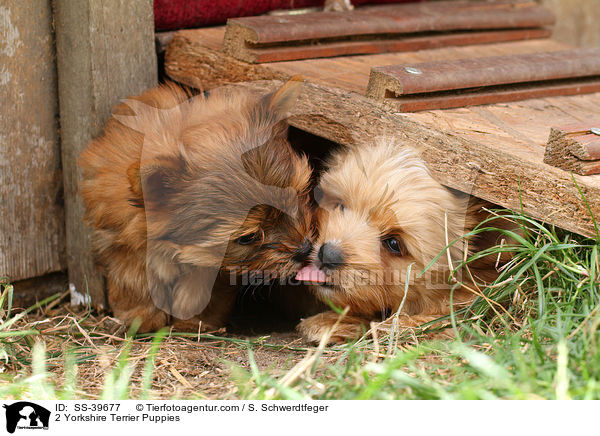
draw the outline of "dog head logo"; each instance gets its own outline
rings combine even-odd
[[[22,429],[48,429],[50,417],[50,411],[43,407],[31,402],[22,401],[8,405],[4,405],[6,416],[6,428],[9,433],[14,433],[17,428]]]

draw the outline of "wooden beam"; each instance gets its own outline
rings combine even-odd
[[[62,179],[60,171],[60,150],[57,119],[58,112],[52,24],[52,11],[49,2],[33,0],[8,0],[0,3],[0,112],[0,277],[7,275],[12,282],[65,269],[64,216],[62,202]]]
[[[77,164],[78,155],[89,143],[91,139],[100,134],[111,113],[111,108],[130,95],[138,94],[157,83],[157,79],[152,0],[141,0],[133,2],[126,0],[55,0],[55,17],[63,166],[65,197],[67,237],[67,259],[72,300],[88,292],[96,306],[103,306],[105,302],[102,276],[94,266],[91,245],[91,231],[83,224],[84,207],[78,192],[80,173]]]

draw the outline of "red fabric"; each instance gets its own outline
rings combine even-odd
[[[188,28],[225,23],[228,18],[259,15],[271,10],[309,7],[322,5],[325,0],[154,0],[155,29],[160,31],[181,28]],[[371,3],[397,3],[412,2],[421,0],[352,0],[353,5],[361,5]]]

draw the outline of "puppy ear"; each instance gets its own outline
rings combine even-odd
[[[210,302],[212,290],[219,272],[219,268],[197,267],[192,271],[178,279],[172,291],[172,304],[170,308],[170,314],[178,319],[186,320],[200,314]]]
[[[180,191],[182,182],[185,178],[186,172],[185,162],[181,156],[160,156],[145,165],[135,164],[130,167],[127,172],[129,179],[132,192],[140,198],[146,206],[157,208],[168,205],[174,194]]]
[[[274,92],[266,95],[261,99],[261,103],[265,109],[275,116],[278,121],[286,117],[287,113],[291,110],[293,106],[296,102],[302,88],[303,80],[301,76],[297,75],[288,80],[281,88]]]
[[[295,103],[299,95],[302,85],[302,80],[299,76],[295,76],[276,91],[262,96],[257,103],[251,110],[251,118],[255,121],[257,126],[267,127],[272,126],[277,126],[277,134],[282,129],[278,126],[280,122],[285,119]]]
[[[212,290],[220,270],[218,267],[196,267],[180,273],[170,285],[166,285],[160,280],[149,282],[149,292],[153,302],[156,307],[174,317],[182,320],[186,320],[200,314],[210,302]]]
[[[288,135],[288,130],[289,126],[287,122],[284,120],[282,120],[273,125],[271,133],[271,137],[275,139],[287,139]],[[274,144],[276,144],[276,142],[274,141],[270,141]]]
[[[272,138],[287,138],[288,125],[285,120],[296,102],[301,90],[303,81],[300,75],[293,77],[281,87],[277,90],[262,97],[257,105],[259,125],[270,126],[272,130],[271,135]]]

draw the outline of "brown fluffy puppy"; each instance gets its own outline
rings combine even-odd
[[[128,324],[138,317],[141,321],[140,331],[155,330],[169,323],[180,329],[198,330],[200,321],[204,329],[218,328],[225,323],[235,301],[240,275],[246,271],[269,271],[272,276],[287,277],[295,274],[311,251],[311,216],[309,208],[310,169],[306,158],[296,155],[287,140],[287,125],[283,120],[297,97],[302,83],[291,80],[275,93],[262,96],[239,90],[214,90],[207,96],[192,97],[175,85],[158,87],[122,104],[108,123],[103,136],[94,141],[81,155],[80,162],[84,175],[81,191],[87,209],[86,220],[94,229],[94,250],[107,278],[108,301],[116,316]]]
[[[374,320],[380,321],[402,308],[399,320],[403,327],[415,327],[450,313],[449,256],[455,266],[463,257],[464,246],[461,242],[454,244],[422,277],[416,277],[447,245],[474,227],[484,216],[480,206],[468,206],[468,196],[457,196],[434,180],[423,162],[414,151],[390,141],[384,140],[373,146],[342,150],[333,156],[320,182],[322,196],[318,224],[319,234],[311,264],[303,268],[297,275],[298,280],[313,282],[311,288],[319,298],[342,308],[349,307],[349,312],[341,321],[332,337],[332,342],[342,342],[355,337]],[[332,311],[322,313],[303,320],[297,327],[306,339],[316,342],[340,317]],[[492,260],[488,259],[471,266],[471,271],[481,279],[490,280],[497,274]],[[453,294],[453,302],[459,305],[471,301],[472,294],[459,287]],[[410,266],[411,273],[408,290],[405,296],[405,281]],[[490,245],[496,241],[471,241],[470,249],[479,242]]]

